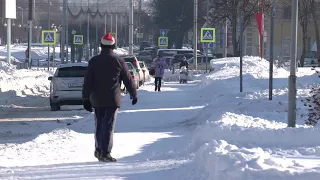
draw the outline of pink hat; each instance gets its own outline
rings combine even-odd
[[[115,40],[111,34],[112,33],[108,33],[102,37],[101,40],[101,44],[104,45],[114,45],[115,44]]]

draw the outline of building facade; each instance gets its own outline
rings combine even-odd
[[[278,60],[289,60],[291,53],[291,6],[287,5],[284,5],[279,1],[278,5],[277,3],[276,14],[274,28],[274,50],[273,57]],[[260,47],[258,30],[256,21],[253,19],[252,23],[246,27],[244,34],[244,44],[245,46],[244,51],[244,55],[253,56],[260,56],[259,47]],[[270,54],[270,31],[271,33],[270,22],[271,17],[270,13],[266,13],[265,18],[264,24],[265,29],[264,36],[264,57],[269,60]],[[309,51],[315,41],[315,36],[314,25],[311,18],[308,24],[308,43],[307,45]],[[298,24],[298,34],[297,57],[299,60],[302,53],[303,43],[302,28],[300,24]],[[218,27],[216,37],[217,42],[216,51],[218,53],[223,53],[224,49],[221,45],[221,39],[222,41],[224,36],[223,29],[219,28]],[[229,40],[228,53],[233,54],[233,51],[231,39],[231,28],[229,28],[228,36]],[[239,26],[237,32],[239,32]],[[238,37],[240,33],[238,33]]]

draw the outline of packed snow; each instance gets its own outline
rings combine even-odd
[[[0,105],[9,105],[12,103],[17,102],[15,101],[22,98],[20,97],[32,98],[36,96],[44,96],[48,95],[48,92],[50,83],[48,80],[48,76],[52,75],[52,72],[47,71],[43,70],[23,69],[18,70],[14,65],[8,64],[6,62],[0,61]],[[27,99],[23,99],[24,102]]]
[[[289,73],[286,69],[274,67],[273,101],[268,100],[268,90],[269,62],[256,57],[244,57],[243,70],[243,92],[239,92],[239,58],[225,58],[213,60],[211,64],[214,68],[213,72],[206,74],[197,70],[190,73],[188,84],[178,84],[179,72],[166,71],[162,92],[155,92],[151,83],[141,87],[138,93],[138,105],[132,106],[129,96],[123,96],[123,103],[118,115],[113,152],[113,156],[118,159],[118,163],[108,164],[100,163],[93,157],[94,145],[94,131],[93,114],[88,113],[80,107],[76,108],[69,107],[59,112],[49,112],[49,109],[31,109],[28,115],[33,114],[36,120],[25,121],[22,116],[17,123],[0,116],[0,179],[131,179],[136,179],[231,180],[306,180],[320,180],[320,147],[317,138],[320,134],[319,128],[304,125],[307,111],[301,100],[308,97],[311,86],[318,78],[314,71],[308,68],[299,68],[297,72],[297,128],[287,128],[287,98]],[[47,103],[48,83],[47,78],[51,72],[34,70],[19,70],[2,62],[0,69],[2,97],[9,91],[15,92],[15,98],[19,97],[29,106]],[[36,89],[43,86],[43,93],[30,92],[37,100],[24,99],[26,87]],[[44,120],[52,116],[58,120]],[[9,95],[6,99],[15,99]],[[13,105],[18,101],[11,101]]]

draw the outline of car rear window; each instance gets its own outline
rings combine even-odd
[[[129,62],[134,63],[134,58],[132,57],[126,57],[124,58],[125,62]]]
[[[138,65],[137,65],[134,57],[126,57],[124,58],[125,62],[129,62],[133,64],[134,68],[138,68]]]
[[[142,68],[146,67],[144,65],[144,63],[139,63],[140,67]]]
[[[134,69],[134,68],[132,64],[133,63],[126,63],[129,69],[130,70]]]
[[[146,51],[142,52],[140,52],[139,55],[141,55],[146,56],[152,54],[150,52]]]
[[[87,69],[87,67],[77,66],[73,66],[75,67],[69,67],[59,68],[58,72],[57,77],[84,77],[86,73]]]

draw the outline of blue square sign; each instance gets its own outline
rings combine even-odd
[[[167,37],[168,35],[168,29],[160,29],[160,37]]]

